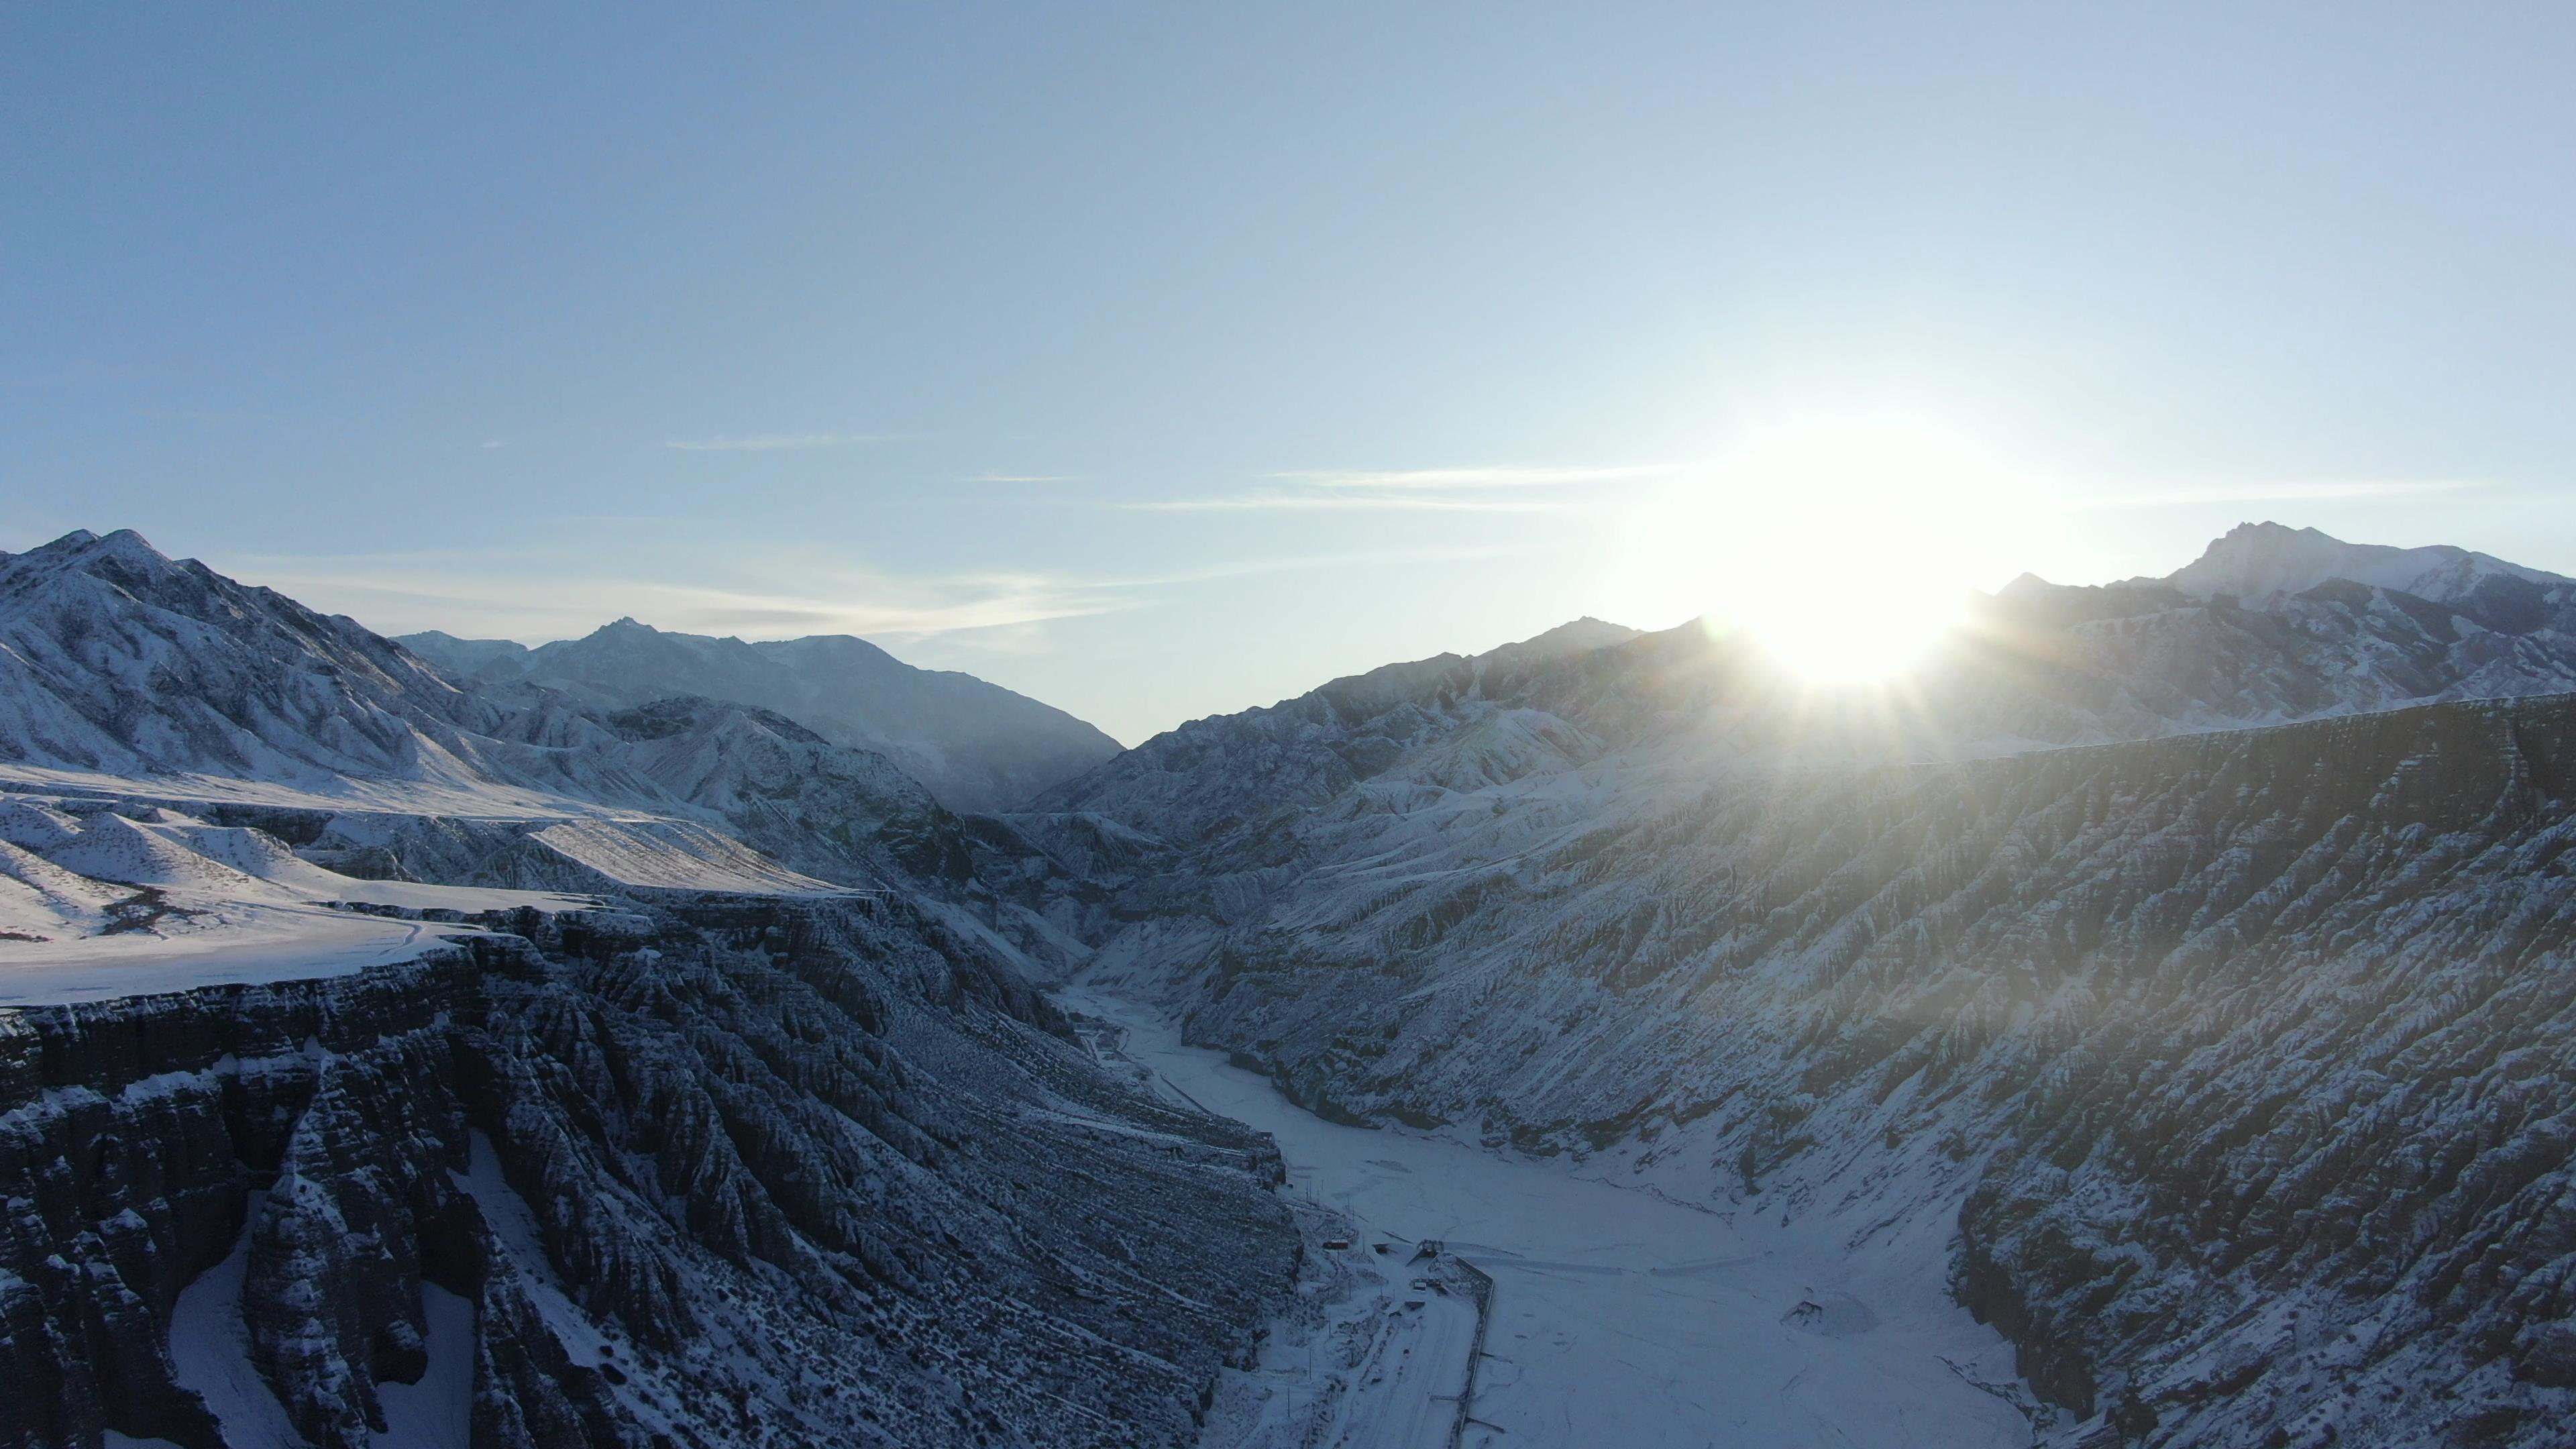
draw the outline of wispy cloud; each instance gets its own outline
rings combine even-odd
[[[1349,551],[1226,561],[1184,570],[1144,575],[1108,577],[1088,581],[1084,587],[1107,589],[1146,589],[1178,586],[1275,573],[1364,566],[1381,566],[1486,560],[1530,553],[1534,549],[1525,545],[1474,544],[1470,545],[1437,545],[1414,548]]]
[[[551,574],[538,567],[512,573],[506,559],[480,560],[434,556],[228,560],[219,566],[334,611],[348,613],[387,633],[436,627],[463,636],[508,637],[530,642],[578,636],[623,613],[677,631],[770,637],[847,632],[880,639],[913,638],[1085,616],[1136,607],[1136,599],[1045,575],[984,574],[923,576],[841,573],[802,577],[776,590],[674,582],[665,577]]]
[[[480,449],[488,451],[504,449],[508,445],[505,439],[492,438],[483,440],[479,445]]]
[[[668,439],[661,445],[667,449],[689,452],[764,452],[820,449],[886,441],[895,435],[812,432],[791,434],[777,433],[714,436],[690,439]]]
[[[1471,466],[1400,470],[1316,470],[1277,472],[1266,476],[1278,481],[1322,488],[1404,490],[1471,490],[1567,486],[1638,481],[1675,476],[1707,465],[1691,461],[1667,461],[1628,464],[1565,466]]]
[[[2073,497],[2068,505],[2073,511],[2203,505],[2217,503],[2352,500],[2411,497],[2459,492],[2493,486],[2487,479],[2234,479],[2195,482],[2179,481],[2168,487],[2154,487],[2138,492]]]
[[[1319,510],[1403,510],[1473,513],[1537,513],[1562,511],[1574,505],[1563,501],[1534,501],[1524,495],[1531,490],[1584,488],[1671,478],[1706,465],[1687,460],[1635,463],[1571,465],[1483,465],[1384,470],[1293,470],[1260,475],[1271,486],[1257,491],[1110,503],[1113,508],[1154,512],[1217,512]]]
[[[1122,510],[1156,512],[1215,512],[1301,510],[1400,510],[1458,512],[1556,512],[1568,507],[1562,503],[1516,499],[1426,496],[1417,494],[1348,492],[1276,492],[1158,500],[1122,501],[1108,505]]]
[[[1223,561],[1165,573],[1107,575],[1001,570],[924,574],[855,570],[822,556],[770,555],[758,586],[676,582],[691,565],[686,556],[647,552],[616,572],[565,576],[536,555],[484,555],[440,550],[344,556],[242,556],[216,560],[215,567],[392,634],[436,627],[461,637],[502,637],[531,643],[581,635],[622,614],[677,631],[771,638],[846,632],[886,642],[939,638],[966,645],[993,631],[1028,631],[1048,623],[1151,607],[1174,589],[1243,576],[1343,567],[1404,565],[1495,556],[1504,550],[1470,545],[1296,555]]]

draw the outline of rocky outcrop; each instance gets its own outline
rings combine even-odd
[[[95,1445],[104,1430],[204,1447],[251,1440],[203,1364],[226,1349],[308,1444],[366,1446],[426,1383],[469,1384],[475,1444],[1184,1443],[1221,1361],[1245,1353],[1295,1254],[1268,1139],[1112,1084],[1008,968],[901,900],[699,897],[613,912],[519,918],[526,935],[471,938],[406,966],[339,978],[0,1014],[0,1445]],[[472,1337],[443,1342],[431,1306],[447,1294],[471,1306]],[[199,1282],[239,1281],[237,1297],[208,1306]]]

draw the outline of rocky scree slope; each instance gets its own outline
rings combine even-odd
[[[699,896],[686,903],[513,919],[524,935],[473,937],[402,967],[328,980],[216,989],[0,1015],[0,1445],[96,1445],[106,1431],[185,1444],[364,1446],[392,1425],[406,1383],[468,1384],[474,1445],[1185,1444],[1222,1359],[1245,1354],[1297,1252],[1267,1138],[1112,1084],[1001,961],[896,900]],[[471,1307],[471,1337],[443,1341],[429,1305],[452,1295]]]
[[[669,632],[623,618],[586,636],[529,649],[509,641],[463,640],[435,631],[398,640],[468,686],[518,681],[539,683],[595,705],[620,709],[675,695],[695,695],[754,706],[796,719],[836,744],[884,755],[954,811],[1003,811],[1116,755],[1121,747],[1102,732],[1065,712],[963,673],[915,669],[862,639],[836,635],[757,643]]]

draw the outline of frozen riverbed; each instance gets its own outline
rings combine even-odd
[[[1967,1380],[2012,1383],[2010,1347],[1945,1297],[1939,1241],[1926,1235],[1911,1252],[1855,1257],[1843,1248],[1851,1228],[1826,1217],[1784,1225],[1757,1211],[1716,1214],[1582,1176],[1566,1163],[1510,1157],[1429,1134],[1335,1126],[1292,1104],[1267,1079],[1228,1065],[1220,1053],[1186,1047],[1152,1011],[1089,987],[1068,987],[1063,1005],[1125,1028],[1124,1055],[1155,1073],[1166,1091],[1274,1134],[1288,1162],[1291,1193],[1342,1213],[1362,1234],[1352,1251],[1435,1238],[1494,1279],[1492,1315],[1465,1444],[1504,1446],[1841,1446],[2018,1449],[2032,1442],[2031,1426],[2017,1408]],[[1408,1362],[1405,1403],[1370,1403],[1366,1378],[1322,1444],[1445,1444],[1457,1394],[1467,1367]],[[1466,1353],[1461,1336],[1432,1323],[1407,1340],[1417,1358]],[[1275,1396],[1298,1387],[1297,1346],[1282,1344],[1262,1365]],[[1259,1432],[1220,1421],[1215,1431],[1262,1442]]]

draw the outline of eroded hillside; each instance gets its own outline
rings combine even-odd
[[[2559,698],[2424,707],[2304,725],[1950,763],[1815,758],[1794,768],[1679,769],[1668,751],[1600,752],[1477,785],[1418,777],[1509,715],[1415,744],[1324,801],[1127,866],[1102,907],[1100,973],[1172,993],[1195,1037],[1261,1063],[1296,1096],[1337,1119],[1439,1125],[1531,1152],[1588,1155],[1653,1188],[1723,1205],[1955,1214],[1957,1295],[2019,1340],[2032,1384],[2079,1416],[2152,1444],[2552,1442],[2576,1400],[2576,1175],[2576,700]]]

